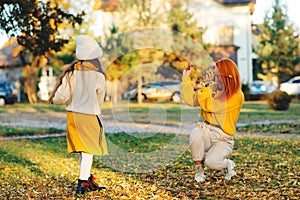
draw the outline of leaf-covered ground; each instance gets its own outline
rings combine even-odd
[[[108,140],[125,152],[133,153],[152,153],[153,157],[160,158],[167,155],[162,155],[160,150],[166,146],[174,146],[164,153],[171,157],[173,153],[172,148],[176,150],[181,149],[183,153],[175,160],[162,168],[152,172],[142,173],[127,173],[119,171],[106,164],[107,158],[116,163],[121,163],[122,158],[118,157],[117,151],[108,156],[101,158],[95,157],[92,173],[96,175],[100,184],[108,186],[106,191],[88,193],[84,196],[76,196],[74,192],[76,187],[78,175],[78,161],[77,155],[67,155],[66,150],[66,143],[65,138],[57,138],[0,142],[0,199],[130,199],[298,199],[300,195],[300,148],[300,139],[279,139],[236,137],[234,152],[232,158],[236,163],[237,176],[230,181],[225,181],[222,173],[206,169],[207,180],[200,184],[193,181],[194,173],[193,163],[186,143],[178,145],[172,143],[175,136],[162,134],[142,137],[129,136],[123,133],[118,133],[106,136]],[[180,139],[187,141],[185,137]]]

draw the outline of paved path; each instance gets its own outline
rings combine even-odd
[[[44,128],[50,128],[52,127],[64,130],[66,130],[66,118],[65,113],[59,113],[52,112],[48,113],[19,113],[15,114],[7,113],[0,113],[0,125],[3,126],[27,127]],[[104,115],[102,119],[104,124],[105,129],[105,133],[114,133],[118,132],[133,133],[163,133],[184,134],[188,135],[195,124],[187,124],[180,126],[159,125],[155,124],[144,124],[124,122],[116,121],[107,116]],[[279,138],[295,138],[300,139],[300,135],[292,134],[273,134],[251,133],[240,133],[240,132],[235,135],[240,136],[266,137]],[[24,136],[0,138],[0,141],[7,140],[28,139],[37,138],[54,137],[58,137],[65,136],[65,132],[60,134],[56,134],[31,136]],[[271,123],[269,120],[265,122],[258,122],[255,124],[266,124]],[[239,127],[246,124],[238,124]],[[296,122],[294,121],[285,121],[283,122],[292,122]],[[281,124],[283,121],[276,122]]]

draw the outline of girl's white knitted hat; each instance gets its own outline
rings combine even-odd
[[[87,35],[78,35],[76,39],[76,58],[79,60],[90,60],[98,58],[102,56],[103,52],[101,48],[97,42],[91,37]]]

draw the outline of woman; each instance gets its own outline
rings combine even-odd
[[[94,39],[86,35],[79,35],[76,40],[76,56],[77,60],[72,63],[64,72],[60,78],[55,89],[49,99],[49,102],[56,105],[66,104],[67,116],[67,135],[68,153],[79,153],[79,158],[80,170],[76,194],[83,194],[90,191],[105,189],[105,186],[98,186],[93,175],[90,173],[93,160],[93,155],[100,155],[102,156],[107,154],[107,149],[104,131],[100,118],[101,110],[101,106],[104,100],[105,93],[106,89],[104,72],[101,67],[101,63],[98,59],[102,56],[102,50]]]
[[[235,163],[229,159],[230,155],[231,155],[234,143],[233,137],[236,130],[236,123],[244,100],[244,96],[241,90],[241,84],[239,72],[237,67],[233,61],[229,59],[224,59],[217,61],[215,66],[209,68],[205,74],[204,79],[201,83],[202,86],[200,90],[194,92],[193,84],[190,77],[191,72],[194,70],[193,66],[188,66],[183,70],[182,91],[182,98],[189,106],[199,106],[201,110],[201,116],[204,121],[198,123],[189,136],[190,148],[196,171],[195,179],[197,182],[201,182],[205,180],[204,169],[204,163],[209,169],[220,170],[225,169],[225,179],[228,180],[237,173],[234,171]]]

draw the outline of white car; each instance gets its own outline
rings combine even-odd
[[[295,96],[300,95],[300,76],[295,76],[297,77],[294,77],[286,82],[282,83],[281,82],[280,89],[281,91],[285,91],[286,92],[290,95],[294,96],[295,94]]]
[[[181,101],[180,94],[181,87],[179,81],[160,81],[162,82],[149,83],[142,86],[142,99],[145,100],[169,100],[175,102],[179,102]],[[136,100],[137,98],[137,88],[133,89],[125,92],[124,97],[125,99]]]

